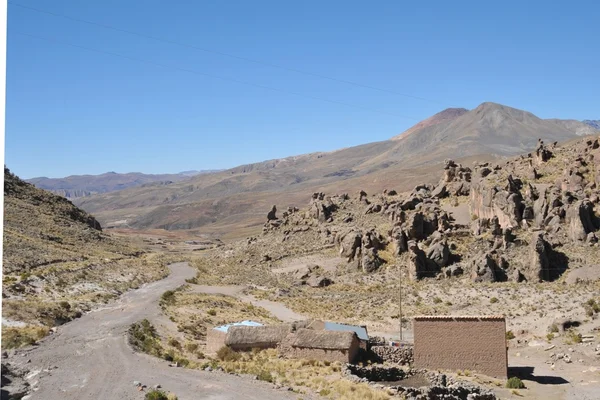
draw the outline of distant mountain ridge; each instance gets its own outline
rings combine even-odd
[[[549,142],[562,142],[577,138],[584,134],[598,135],[600,132],[578,121],[541,119],[529,112],[486,101],[473,110],[459,109],[445,110],[421,122],[400,135],[385,141],[375,142],[328,152],[318,152],[240,166],[216,173],[195,176],[191,179],[167,185],[129,188],[122,191],[80,198],[75,201],[78,206],[96,215],[100,222],[109,226],[128,226],[134,228],[194,229],[198,228],[229,231],[238,227],[250,228],[260,225],[268,210],[275,204],[280,208],[291,206],[302,206],[313,192],[336,193],[350,193],[363,189],[370,193],[384,189],[411,190],[415,184],[438,178],[442,160],[446,158],[463,159],[467,162],[511,156],[528,152],[534,149],[539,138]]]
[[[583,123],[592,127],[592,128],[600,130],[600,120],[584,120]]]
[[[219,170],[204,170],[200,171],[186,171],[175,174],[162,174],[124,173],[109,172],[98,175],[74,175],[62,178],[54,178],[40,177],[25,180],[37,187],[70,199],[74,199],[104,193],[127,189],[128,188],[153,184],[167,184],[187,180],[198,175],[217,172]]]

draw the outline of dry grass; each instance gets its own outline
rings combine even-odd
[[[164,306],[164,310],[171,320],[177,324],[178,331],[183,333],[189,342],[199,344],[205,340],[207,328],[244,320],[252,320],[266,324],[272,324],[281,322],[262,307],[258,307],[229,296],[214,294],[189,293],[183,287],[182,290],[175,291],[170,302]]]
[[[295,391],[309,391],[320,394],[324,397],[332,399],[341,399],[354,400],[365,399],[382,400],[391,398],[386,392],[372,388],[367,384],[362,383],[358,384],[347,380],[341,375],[341,364],[310,360],[294,360],[281,358],[275,349],[240,353],[235,357],[230,357],[230,361],[222,361],[218,364],[227,372],[259,376],[270,377],[269,381],[286,386],[292,387]]]
[[[2,327],[2,349],[18,348],[32,345],[47,335],[49,331],[48,327],[38,326],[26,326],[24,327]]]

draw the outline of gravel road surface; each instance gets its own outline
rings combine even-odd
[[[170,265],[171,274],[163,280],[151,283],[125,294],[116,302],[87,314],[58,328],[57,332],[43,340],[37,347],[20,350],[10,356],[8,362],[30,371],[27,378],[33,390],[25,399],[61,400],[104,399],[134,400],[143,399],[145,393],[138,391],[133,382],[138,381],[150,388],[157,384],[177,395],[180,400],[201,399],[221,400],[236,399],[296,399],[297,395],[282,389],[276,389],[270,384],[247,377],[240,377],[219,372],[209,372],[170,367],[168,362],[147,355],[134,352],[127,343],[127,330],[131,324],[145,318],[154,319],[160,315],[158,302],[162,293],[167,290],[176,288],[195,275],[196,271],[184,263]]]

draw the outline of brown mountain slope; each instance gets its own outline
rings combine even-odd
[[[451,121],[470,111],[464,108],[448,108],[416,124],[399,135],[393,137],[391,140],[398,140],[406,137],[413,133],[418,131],[424,128],[442,123]]]
[[[504,156],[517,154],[531,150],[539,138],[549,141],[564,141],[582,134],[590,135],[598,132],[578,121],[542,120],[529,112],[494,103],[488,102],[456,118],[423,128],[408,136],[398,138],[392,148],[371,161],[377,163],[383,160],[396,160],[413,158],[412,162],[417,165],[449,157],[461,157],[478,154],[493,154]],[[419,153],[421,157],[412,157]]]
[[[372,188],[380,191],[384,184],[397,190],[410,190],[409,185],[427,179],[427,174],[440,171],[441,165],[434,165],[446,158],[458,159],[475,156],[480,158],[501,157],[517,154],[533,149],[539,137],[547,141],[562,141],[577,137],[577,126],[564,126],[554,121],[543,120],[528,112],[492,103],[484,103],[475,109],[467,112],[453,111],[442,115],[434,125],[430,121],[404,138],[367,144],[326,153],[314,153],[242,166],[218,173],[195,177],[191,180],[158,187],[135,188],[77,200],[76,204],[98,216],[103,223],[117,226],[121,225],[142,228],[191,229],[201,227],[211,230],[227,221],[235,220],[238,225],[261,218],[273,204],[303,204],[307,194],[325,189],[329,192],[342,190],[353,191]]]

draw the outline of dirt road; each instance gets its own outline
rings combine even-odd
[[[185,279],[195,276],[195,270],[183,263],[170,265],[171,273],[166,279],[146,285],[138,290],[129,292],[112,305],[95,311],[60,327],[55,334],[45,339],[36,347],[19,351],[8,360],[12,364],[23,366],[32,372],[27,377],[34,391],[25,399],[61,400],[65,399],[144,399],[144,392],[138,392],[133,383],[138,381],[151,387],[158,383],[166,390],[173,392],[182,400],[197,399],[223,400],[230,399],[293,399],[297,397],[294,393],[275,389],[272,385],[246,377],[169,367],[167,362],[143,354],[135,353],[127,344],[126,331],[131,324],[144,318],[153,319],[160,314],[158,300],[163,292],[183,284]]]

